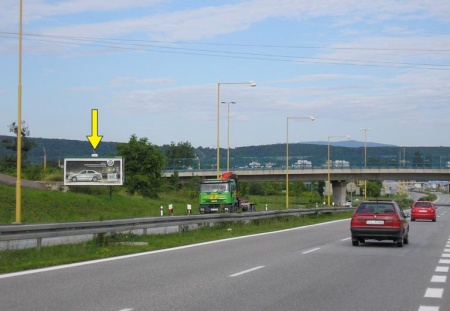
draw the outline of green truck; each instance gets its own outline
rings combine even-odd
[[[241,200],[240,199],[237,193],[237,175],[230,172],[225,172],[217,179],[207,179],[200,181],[199,205],[200,203],[199,209],[200,213],[221,213],[228,212],[230,213],[250,211],[255,211],[255,204],[247,201]]]

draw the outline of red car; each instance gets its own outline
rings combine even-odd
[[[411,221],[415,221],[417,219],[421,219],[432,220],[434,223],[436,220],[436,209],[433,203],[429,201],[416,201],[413,205],[411,209]]]
[[[353,215],[351,221],[350,228],[353,246],[357,246],[361,243],[365,243],[366,241],[371,239],[380,241],[385,240],[392,240],[399,247],[409,243],[409,224],[406,218],[410,216],[404,213],[395,201],[364,201],[358,206]]]

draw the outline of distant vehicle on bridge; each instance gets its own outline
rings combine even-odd
[[[349,161],[341,160],[336,160],[332,162],[333,166],[333,167],[342,168],[346,168],[350,167],[350,165]]]
[[[312,162],[308,160],[297,160],[293,165],[292,164],[293,168],[312,168]]]
[[[350,162],[345,160],[333,160],[335,161],[330,161],[330,167],[335,168],[350,168]],[[328,161],[321,167],[326,168],[328,167]]]
[[[265,162],[265,168],[272,168],[277,165],[276,164],[276,163],[271,162],[267,162],[266,164]]]
[[[259,162],[253,161],[247,165],[251,168],[261,168],[261,164]]]

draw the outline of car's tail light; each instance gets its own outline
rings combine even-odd
[[[351,220],[351,226],[354,226],[358,224],[358,220],[356,216],[353,216]]]
[[[401,225],[401,222],[399,217],[393,217],[393,227],[399,227],[400,229]]]

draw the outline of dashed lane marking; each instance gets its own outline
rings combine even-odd
[[[449,267],[447,266],[437,266],[435,272],[445,272],[445,273],[449,272]]]
[[[316,248],[303,252],[302,253],[302,254],[306,254],[311,253],[315,251],[320,250],[320,248]]]
[[[234,277],[242,275],[247,273],[252,272],[259,269],[266,267],[264,266],[259,266],[257,267],[256,267],[246,270],[230,275],[228,276],[230,277]]]
[[[424,297],[429,298],[442,298],[444,289],[442,288],[427,288],[426,292],[424,296]]]
[[[447,279],[447,276],[443,275],[433,275],[431,281],[429,282],[440,283],[445,283]]]

